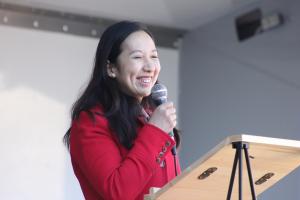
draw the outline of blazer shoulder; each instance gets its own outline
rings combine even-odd
[[[96,106],[87,111],[81,111],[77,119],[73,120],[72,125],[73,131],[74,129],[76,130],[80,129],[80,130],[84,129],[95,130],[100,130],[98,129],[109,131],[109,125],[108,120],[105,116],[104,112],[102,108],[98,106]]]

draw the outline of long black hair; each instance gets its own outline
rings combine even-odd
[[[138,123],[137,119],[141,112],[142,106],[147,106],[154,109],[154,103],[150,97],[144,97],[141,105],[136,98],[126,95],[121,91],[117,81],[114,79],[110,78],[107,72],[107,62],[115,64],[121,52],[121,43],[132,33],[138,31],[145,31],[152,39],[153,37],[147,27],[137,22],[122,21],[107,28],[102,35],[97,47],[93,72],[89,82],[86,88],[78,99],[74,104],[71,111],[71,117],[72,121],[77,119],[82,111],[86,111],[94,119],[93,113],[90,112],[90,109],[97,105],[101,105],[103,109],[105,117],[108,119],[110,129],[114,132],[119,141],[125,148],[130,149],[132,146],[133,142],[137,135],[137,129]],[[63,139],[68,148],[70,144],[70,128],[65,134]]]

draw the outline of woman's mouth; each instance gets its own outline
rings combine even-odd
[[[139,81],[140,85],[142,85],[144,87],[149,87],[152,79],[151,77],[140,77],[136,79],[140,80]]]

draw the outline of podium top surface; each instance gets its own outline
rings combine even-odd
[[[232,142],[244,142],[250,144],[248,149],[252,173],[256,195],[260,194],[280,180],[300,165],[300,141],[275,138],[247,135],[236,135],[228,137],[216,146],[202,157],[187,168],[177,177],[162,188],[156,193],[148,195],[145,199],[154,200],[180,200],[184,199],[191,200],[201,199],[210,200],[215,200],[226,199],[235,153],[235,149],[232,148]],[[252,200],[246,164],[243,152],[243,200]],[[238,199],[238,174],[236,174],[231,198],[233,200]]]

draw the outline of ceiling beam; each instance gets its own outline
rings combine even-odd
[[[110,19],[101,18],[93,16],[89,16],[66,12],[63,12],[19,5],[0,2],[0,24],[19,27],[48,31],[59,32],[67,34],[71,34],[75,35],[99,38],[105,29],[112,24],[118,22]],[[146,24],[155,37],[156,42],[158,46],[170,48],[178,48],[182,37],[186,32],[186,30],[180,29],[170,28]]]

